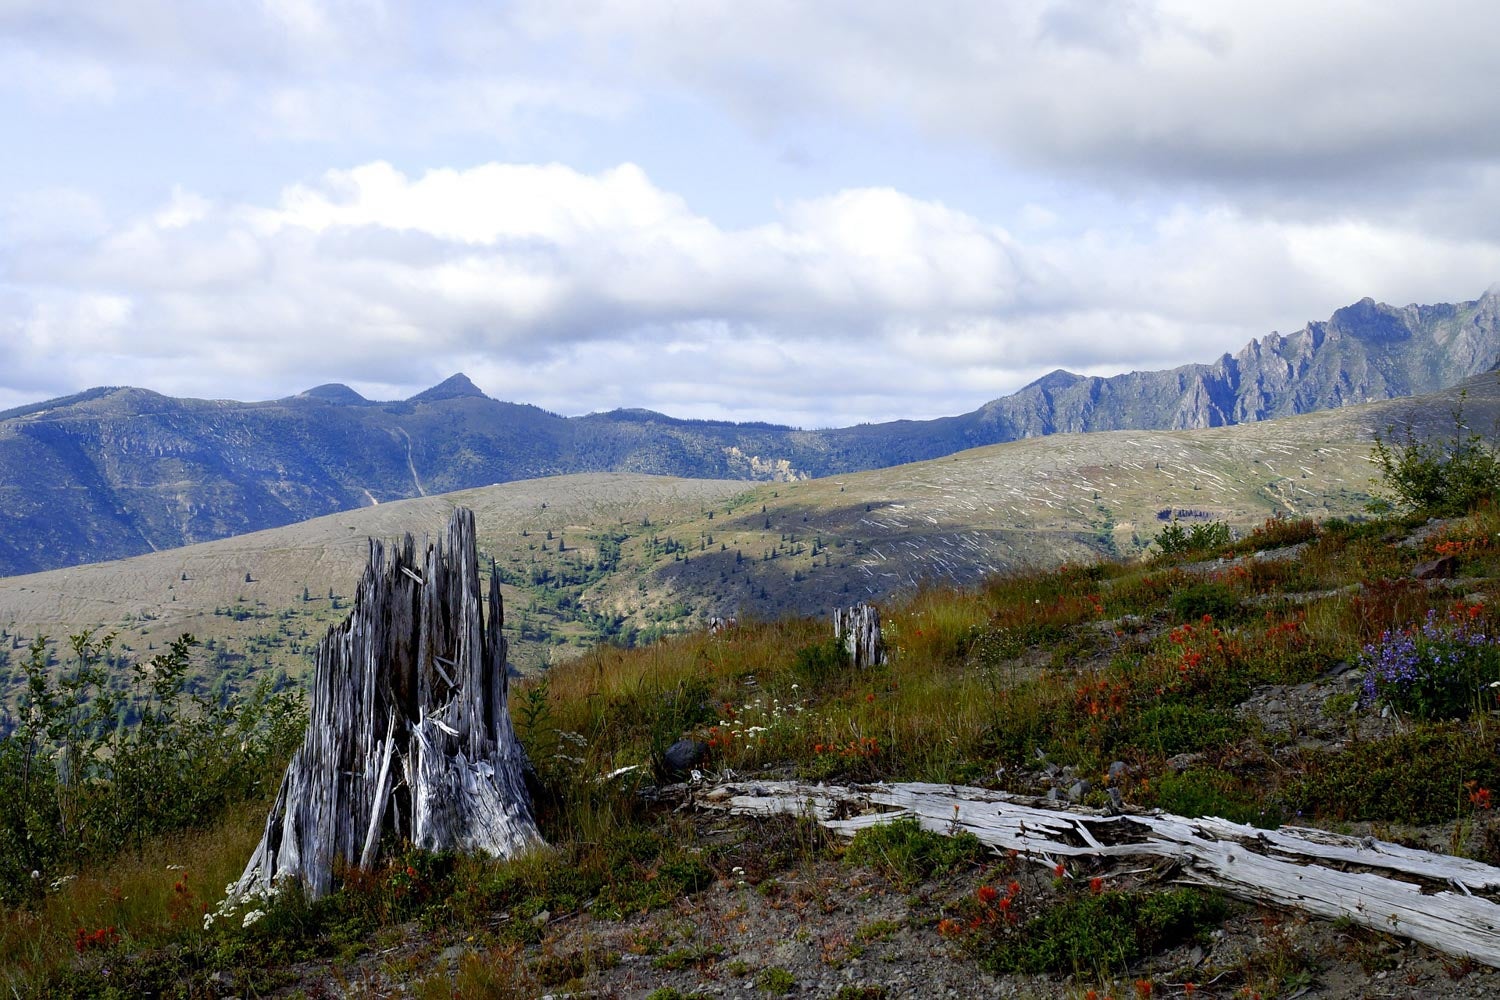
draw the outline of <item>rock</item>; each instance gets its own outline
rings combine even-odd
[[[690,771],[704,760],[709,749],[707,743],[693,739],[680,739],[671,745],[663,755],[663,768],[670,774],[681,774]]]
[[[1079,779],[1068,789],[1067,796],[1070,802],[1077,803],[1081,802],[1085,795],[1091,790],[1092,786],[1088,780],[1084,779]]]
[[[1107,777],[1110,784],[1115,784],[1123,780],[1128,775],[1129,767],[1122,761],[1117,760],[1111,763],[1108,768]]]
[[[1193,753],[1181,753],[1168,758],[1166,765],[1169,770],[1178,773],[1188,770],[1200,762],[1203,758],[1203,754]]]
[[[1419,580],[1425,580],[1443,578],[1451,578],[1456,575],[1458,564],[1457,558],[1453,556],[1443,556],[1436,559],[1421,563],[1412,570],[1412,577]]]
[[[1113,785],[1107,789],[1110,802],[1111,811],[1115,814],[1119,814],[1123,812],[1124,808],[1123,796],[1119,787]]]

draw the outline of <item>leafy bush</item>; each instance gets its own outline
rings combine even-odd
[[[1409,423],[1399,444],[1394,442],[1396,428],[1388,427],[1385,435],[1376,434],[1373,455],[1386,487],[1394,496],[1394,504],[1426,516],[1454,517],[1463,515],[1481,503],[1492,500],[1500,488],[1500,457],[1494,447],[1468,428],[1463,419],[1461,392],[1460,403],[1453,409],[1453,436],[1441,441],[1420,441]],[[1376,508],[1391,504],[1391,498],[1380,498],[1375,503]]]
[[[9,903],[37,895],[60,866],[109,855],[160,834],[210,824],[230,805],[260,794],[301,737],[305,720],[300,692],[275,694],[265,682],[246,700],[223,704],[185,691],[194,639],[185,634],[146,664],[135,664],[126,690],[116,690],[104,665],[114,659],[111,636],[84,632],[70,638],[74,661],[58,678],[51,673],[45,637],[34,640],[20,666],[26,684],[19,699],[18,726],[0,740],[0,853],[0,898]],[[138,720],[128,728],[121,719]]]
[[[1243,782],[1234,775],[1214,768],[1202,768],[1176,773],[1166,772],[1157,780],[1155,788],[1156,805],[1164,811],[1191,818],[1214,816],[1235,822],[1270,828],[1279,825],[1282,819],[1280,811],[1257,803],[1256,795],[1246,790]]]
[[[1217,620],[1228,620],[1238,613],[1240,605],[1237,596],[1224,584],[1212,582],[1190,584],[1172,593],[1168,603],[1181,621],[1196,622],[1201,620],[1205,615]]]
[[[934,876],[948,872],[963,864],[980,861],[986,854],[986,849],[972,833],[963,832],[951,838],[924,830],[915,818],[907,817],[858,831],[845,855],[847,863],[883,869],[904,887],[910,887]]]
[[[1285,801],[1310,815],[1340,820],[1384,820],[1419,825],[1451,821],[1471,808],[1462,790],[1470,780],[1490,789],[1500,784],[1500,747],[1464,723],[1448,723],[1423,728],[1375,742],[1365,742],[1338,752],[1315,752],[1306,754],[1296,770],[1301,773],[1284,788]]]
[[[1163,555],[1177,555],[1214,550],[1230,544],[1233,534],[1228,524],[1218,520],[1194,524],[1186,528],[1178,521],[1174,520],[1157,535],[1154,542]]]
[[[1474,617],[1454,613],[1441,619],[1435,609],[1429,609],[1421,624],[1383,633],[1379,641],[1364,647],[1359,663],[1364,669],[1364,704],[1380,704],[1423,719],[1465,718],[1484,702],[1489,684],[1500,681],[1500,652],[1477,618],[1478,606],[1468,609]]]
[[[1047,910],[1017,928],[1007,928],[994,948],[980,958],[983,965],[995,973],[1067,973],[1108,975],[1112,971],[1119,971],[1135,960],[1198,937],[1207,927],[1222,921],[1228,907],[1220,896],[1192,889],[1180,889],[1165,893],[1143,894],[1108,892],[1075,898]]]

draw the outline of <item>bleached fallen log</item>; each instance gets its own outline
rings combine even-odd
[[[1500,893],[1500,868],[1461,858],[1438,855],[1368,838],[1354,838],[1298,827],[1263,830],[1215,818],[1192,819],[1168,814],[1105,815],[1079,809],[1048,809],[1013,796],[973,787],[911,783],[835,787],[789,782],[759,782],[692,790],[694,803],[743,815],[800,814],[844,835],[902,817],[912,817],[926,830],[949,835],[965,830],[995,850],[1017,851],[1048,866],[1065,857],[1142,857],[1168,859],[1180,865],[1179,880],[1213,887],[1237,898],[1354,923],[1420,942],[1443,952],[1500,968],[1500,907],[1490,898]]]
[[[852,666],[858,669],[884,663],[886,656],[878,610],[873,604],[863,603],[846,608],[835,608],[833,618],[835,640],[841,642]]]
[[[411,535],[390,550],[372,538],[369,560],[348,619],[329,630],[317,649],[307,735],[290,763],[266,823],[265,832],[234,891],[241,898],[272,887],[285,878],[296,878],[313,899],[330,892],[339,867],[372,867],[383,841],[408,841],[427,850],[477,850],[506,858],[541,843],[523,778],[524,753],[514,734],[507,708],[506,642],[502,635],[503,609],[498,574],[491,567],[487,615],[482,605],[473,513],[455,509],[444,539],[426,546],[420,561]]]

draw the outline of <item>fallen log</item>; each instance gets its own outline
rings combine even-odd
[[[420,560],[411,534],[391,549],[372,538],[369,558],[348,619],[330,629],[318,647],[306,737],[287,769],[261,839],[231,895],[246,898],[271,891],[285,879],[296,879],[311,899],[329,893],[341,868],[372,868],[382,843],[407,842],[426,850],[468,849],[506,858],[541,843],[523,778],[524,752],[514,734],[507,707],[506,642],[502,635],[503,607],[497,572],[490,567],[487,616],[482,606],[473,512],[460,508],[454,511],[444,539],[426,546]]]
[[[1500,906],[1491,899],[1500,893],[1500,869],[1468,859],[1432,854],[1369,838],[1355,838],[1299,827],[1263,830],[1215,818],[1192,819],[1168,814],[1106,815],[1089,810],[1044,808],[1004,793],[963,786],[905,783],[839,787],[768,781],[686,789],[695,805],[742,815],[798,814],[844,835],[909,816],[930,832],[952,835],[965,830],[997,851],[1014,851],[1048,866],[1073,857],[1143,857],[1175,861],[1182,881],[1212,887],[1244,900],[1351,922],[1422,943],[1440,951],[1500,968]]]

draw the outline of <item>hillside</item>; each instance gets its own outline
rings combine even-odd
[[[363,508],[290,526],[124,560],[0,580],[0,625],[14,650],[38,631],[58,637],[89,626],[115,629],[130,648],[150,651],[186,630],[214,642],[204,683],[236,686],[265,669],[297,676],[306,667],[308,644],[344,612],[365,553],[365,538],[434,530],[455,503],[475,508],[481,544],[505,575],[515,665],[526,670],[574,655],[598,640],[634,643],[703,623],[710,615],[768,618],[787,613],[824,614],[840,603],[889,595],[928,582],[972,583],[987,573],[1141,553],[1169,519],[1224,520],[1245,530],[1272,515],[1347,516],[1360,513],[1371,489],[1370,441],[1375,430],[1415,419],[1425,432],[1442,433],[1462,390],[1470,426],[1487,430],[1500,422],[1500,380],[1483,375],[1458,390],[1239,426],[1199,430],[1058,435],[976,449],[937,460],[821,480],[769,484],[605,474],[535,480]]]
[[[1209,364],[1103,378],[1055,372],[1016,393],[959,416],[822,430],[677,419],[643,410],[620,410],[573,418],[487,397],[461,374],[403,402],[372,402],[342,384],[323,385],[286,399],[258,402],[175,399],[137,388],[104,388],[0,413],[0,575],[12,575],[157,551],[302,521],[329,513],[518,480],[581,472],[626,472],[685,477],[782,481],[838,475],[926,460],[985,445],[1065,432],[1202,428],[1251,422],[1442,389],[1493,366],[1500,357],[1500,295],[1493,291],[1470,303],[1395,308],[1365,300],[1290,335],[1271,334]]]
[[[76,815],[107,829],[118,812],[162,831],[127,853],[69,854],[86,827],[37,862],[23,833],[51,823],[36,794],[4,813],[0,984],[19,997],[113,996],[644,997],[807,995],[866,1000],[911,996],[1324,997],[1494,996],[1500,975],[1477,960],[1412,943],[1414,930],[1352,892],[1342,904],[1364,919],[1327,920],[1205,889],[1180,865],[1119,857],[1094,842],[992,853],[960,832],[970,818],[878,825],[842,838],[804,817],[727,815],[712,804],[734,788],[752,805],[787,778],[847,787],[904,780],[980,787],[989,798],[1082,815],[1129,838],[1132,817],[1153,810],[1272,828],[1285,824],[1346,834],[1357,864],[1308,864],[1302,891],[1362,878],[1385,857],[1436,851],[1461,881],[1414,875],[1405,896],[1494,910],[1500,888],[1499,751],[1493,733],[1500,655],[1486,637],[1500,624],[1500,516],[1493,507],[1452,520],[1270,521],[1235,543],[1155,558],[999,574],[965,589],[933,587],[883,608],[890,661],[856,670],[833,651],[826,620],[784,619],[683,636],[635,650],[603,647],[512,687],[512,717],[537,771],[537,819],[551,848],[511,861],[424,853],[390,842],[388,860],[312,905],[293,892],[268,901],[219,902],[258,838],[276,780],[265,742],[253,740],[247,768],[211,768],[219,753],[246,755],[237,733],[220,734],[203,760],[165,754],[161,777],[182,792],[213,776],[226,790],[212,811],[174,815],[171,795],[122,796],[104,779],[56,785]],[[651,765],[680,736],[699,741],[701,781],[674,785]],[[0,774],[13,788],[23,755],[0,752]],[[1423,579],[1433,557],[1447,557],[1451,578]]]

